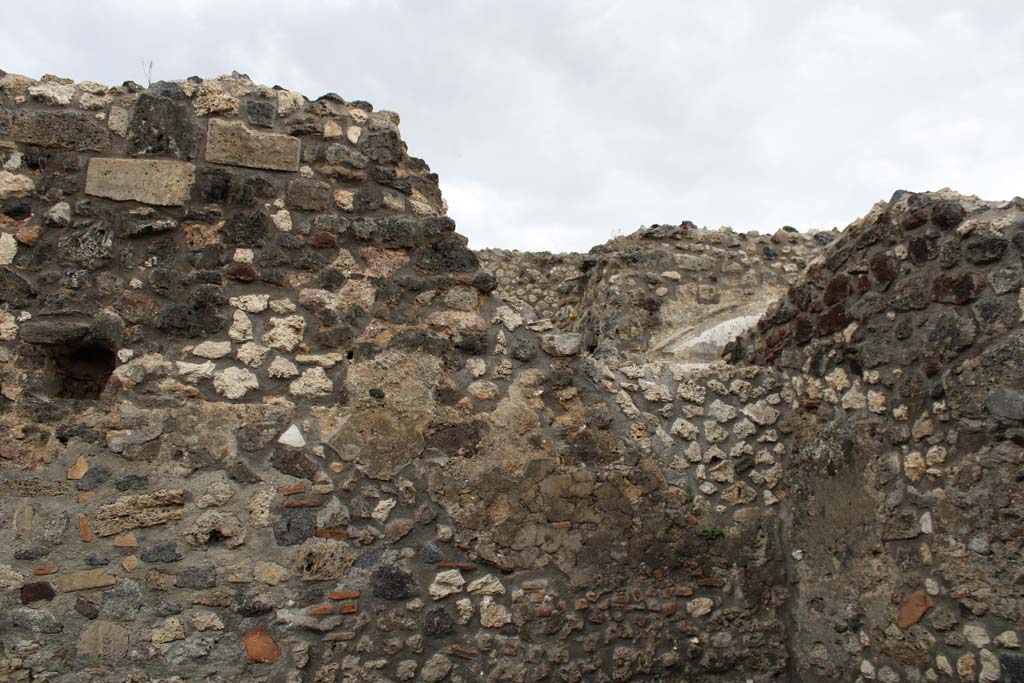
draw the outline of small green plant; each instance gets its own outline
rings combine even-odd
[[[712,542],[717,540],[724,536],[724,532],[720,529],[713,527],[707,527],[697,532],[697,534],[706,540]]]

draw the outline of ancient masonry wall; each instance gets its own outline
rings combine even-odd
[[[750,337],[730,349],[735,364],[697,365],[629,353],[629,335],[601,326],[607,345],[548,310],[514,300],[454,231],[434,176],[400,141],[397,116],[330,93],[314,101],[287,90],[257,86],[243,76],[117,87],[0,75],[0,681],[523,681],[1016,680],[1019,623],[1020,467],[1014,369],[1020,271],[1017,246],[992,246],[981,267],[917,293],[910,338],[957,316],[935,339],[976,359],[958,368],[964,400],[946,399],[923,380],[914,399],[886,366],[850,363],[851,349],[869,358],[870,325],[899,324],[886,306],[854,308],[890,279],[932,277],[940,253],[1014,220],[1019,210],[913,194],[937,226],[936,251],[903,245],[905,196],[885,212],[891,234],[854,226],[830,246]],[[841,288],[821,280],[821,264],[862,249],[889,250],[891,265],[844,289],[847,316],[817,310]],[[952,351],[940,357],[906,354],[903,375],[946,368]],[[959,307],[975,301],[973,346],[946,337],[967,326]],[[953,205],[978,214],[975,234],[950,224]],[[646,263],[662,263],[610,255],[639,282]],[[816,314],[810,337],[774,331]],[[787,319],[787,301],[808,302]]]

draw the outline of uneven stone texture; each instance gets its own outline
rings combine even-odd
[[[122,201],[136,201],[157,206],[178,206],[187,202],[193,181],[195,167],[190,163],[160,160],[112,159],[96,158],[90,161],[86,178],[85,192],[90,195]]]
[[[0,75],[0,135],[4,135],[0,252],[0,616],[0,680],[267,681],[882,681],[997,680],[1020,670],[1021,444],[1024,414],[1024,342],[1021,303],[1022,202],[988,202],[951,193],[898,193],[843,231],[759,234],[655,224],[581,254],[474,253],[446,216],[437,176],[400,141],[398,115],[329,93],[315,100],[232,76],[114,87]],[[196,167],[178,205],[137,206],[168,188],[127,181],[105,196],[85,193],[94,168],[127,162]]]
[[[265,133],[251,130],[239,122],[226,122],[215,118],[209,124],[206,154],[206,161],[255,168],[285,171],[297,171],[299,162],[300,142],[298,138],[274,133]]]

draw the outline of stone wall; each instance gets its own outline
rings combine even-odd
[[[436,177],[405,149],[395,115],[330,93],[314,101],[240,77],[114,87],[0,74],[0,545],[0,681],[687,681],[1018,680],[1020,494],[1015,370],[989,395],[992,374],[1013,366],[1021,256],[991,239],[1018,210],[926,195],[906,196],[853,226],[815,259],[827,236],[749,236],[660,225],[588,255],[474,255],[447,217]],[[724,299],[794,283],[784,301],[807,301],[798,315],[834,320],[817,302],[836,293],[821,265],[884,247],[893,253],[892,280],[919,273],[947,284],[905,323],[882,304],[807,337],[777,333],[798,318],[773,307],[758,329],[729,348],[732,364],[664,353],[649,341],[690,314],[663,314],[675,301],[698,317],[702,286]],[[944,346],[944,355],[908,354],[900,376],[866,362],[876,327],[891,355],[911,347],[884,338],[903,326]],[[948,224],[958,208],[976,215],[974,234],[957,221],[929,249],[900,247],[909,202]],[[942,375],[967,352],[947,396],[926,383],[898,383],[912,371]],[[963,242],[965,259],[982,258],[984,277],[955,263],[944,244]],[[978,314],[969,344],[959,312],[970,304]],[[868,300],[871,288],[849,286],[842,301]],[[670,302],[647,308],[633,296]]]
[[[486,250],[478,253],[483,267],[497,276],[499,285],[493,295],[525,311],[528,319],[546,319],[557,327],[582,333],[589,351],[604,345],[644,358],[657,357],[681,362],[706,363],[718,360],[726,343],[753,325],[769,305],[785,292],[810,260],[836,236],[830,232],[801,233],[786,227],[772,235],[737,233],[727,228],[707,230],[686,222],[677,226],[655,225],[612,240],[584,254],[523,253],[505,250]]]

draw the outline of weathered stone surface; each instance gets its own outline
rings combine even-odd
[[[266,133],[250,130],[240,122],[228,122],[215,119],[209,122],[206,152],[206,160],[211,162],[264,169],[287,171],[297,171],[299,162],[299,153],[301,144],[298,138],[274,133]]]
[[[11,136],[15,141],[51,148],[84,151],[105,151],[110,145],[109,131],[93,117],[83,113],[56,111],[18,111],[11,122],[10,129]]]
[[[58,575],[57,579],[59,591],[63,593],[102,588],[112,586],[116,583],[116,578],[108,573],[104,567],[91,570],[87,570]]]
[[[186,162],[162,160],[121,159],[93,158],[89,163],[85,189],[87,194],[122,201],[132,201],[161,206],[180,206],[188,200],[194,178],[195,166]]]
[[[102,506],[93,519],[93,531],[99,536],[104,537],[122,533],[133,529],[158,525],[183,518],[185,514],[183,507],[185,491],[181,489],[168,489],[145,494],[126,496],[119,498],[113,503]]]
[[[124,658],[127,654],[130,641],[129,631],[125,627],[113,622],[101,620],[96,620],[89,624],[79,635],[76,646],[78,656],[111,660],[115,661]]]
[[[26,197],[34,190],[35,184],[31,177],[24,175],[17,174],[2,170],[0,173],[0,200],[5,200],[13,198]]]

